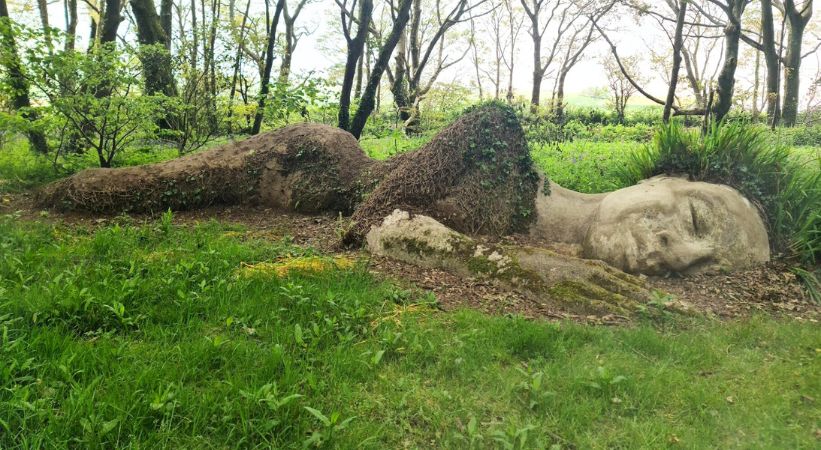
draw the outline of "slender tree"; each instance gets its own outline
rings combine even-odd
[[[573,28],[573,32],[569,38],[565,38],[564,51],[554,89],[552,101],[553,105],[553,111],[555,118],[558,123],[563,123],[565,106],[564,101],[566,79],[569,73],[580,60],[589,45],[595,41],[594,31],[595,29],[591,20],[585,17],[582,24]],[[596,19],[600,18],[607,14],[615,5],[616,1],[608,1],[596,9],[594,3],[589,3],[586,8],[593,9],[593,17]]]
[[[284,38],[284,51],[282,58],[278,79],[278,83],[282,85],[287,85],[289,80],[293,55],[299,40],[302,34],[297,28],[296,23],[303,9],[311,0],[298,0],[295,7],[291,9],[286,1],[282,14],[283,22],[285,27]]]
[[[776,50],[776,40],[774,30],[773,7],[772,0],[761,0],[761,45],[767,71],[766,86],[767,115],[769,124],[774,127],[780,122],[779,94],[780,74],[780,64],[778,54]]]
[[[550,67],[560,55],[563,47],[571,47],[579,43],[574,41],[586,27],[574,27],[594,6],[592,1],[553,0],[520,0],[530,24],[529,31],[533,47],[533,62],[531,104],[531,111],[535,113],[540,105],[542,83]],[[544,37],[551,30],[552,38],[546,52],[543,52]]]
[[[21,61],[17,52],[17,46],[13,31],[6,0],[0,0],[0,38],[2,42],[0,49],[0,62],[6,67],[8,82],[11,92],[12,107],[31,123],[39,119],[39,115],[32,107],[29,92],[29,84]],[[42,132],[32,128],[27,133],[31,146],[36,152],[44,154],[48,152],[47,140]]]
[[[687,8],[687,0],[681,0],[678,4],[678,11],[673,48],[673,60],[668,91],[662,118],[664,123],[668,123],[670,119],[673,104],[675,100],[675,96],[676,90],[682,58],[681,51],[683,44],[683,31]]]
[[[352,122],[351,129],[351,133],[358,139],[363,131],[368,118],[373,110],[382,74],[386,71],[392,54],[410,18],[410,8],[413,0],[401,0],[400,4],[389,35],[379,50],[379,54],[372,68],[368,82],[363,92],[359,107]]]
[[[65,0],[64,7],[65,7],[66,35],[65,33],[64,51],[69,52],[74,51],[76,42],[76,32],[78,19],[77,6],[77,0]]]
[[[504,52],[502,60],[508,70],[508,81],[506,99],[507,103],[512,103],[514,98],[513,89],[513,79],[517,49],[518,37],[524,23],[524,17],[518,14],[514,7],[514,0],[503,0],[502,4],[507,14],[507,21],[509,37],[508,44],[509,55],[505,58]]]
[[[467,0],[456,0],[449,9],[443,10],[441,2],[437,1],[431,9],[423,8],[422,0],[414,0],[411,10],[410,25],[407,29],[406,35],[401,38],[395,60],[396,64],[395,75],[391,89],[394,95],[394,99],[407,133],[414,133],[417,127],[420,113],[420,104],[442,72],[461,61],[470,49],[469,45],[460,56],[450,57],[446,52],[447,32],[456,25],[475,17],[474,12],[488,0],[479,0],[472,3]]]
[[[48,49],[49,54],[53,54],[54,49],[54,45],[52,41],[52,36],[50,30],[51,28],[49,22],[48,11],[48,7],[47,0],[37,0],[39,13],[43,30],[44,30],[44,37],[46,45]]]
[[[797,5],[795,0],[783,0],[783,10],[789,32],[787,47],[784,63],[784,93],[782,110],[783,124],[787,126],[795,126],[798,110],[800,79],[800,69],[802,58],[802,46],[804,31],[813,14],[813,0],[805,0],[802,5]]]
[[[742,27],[741,19],[745,9],[751,0],[724,0],[720,3],[716,2],[725,13],[727,20],[724,30],[724,63],[717,79],[716,86],[717,101],[713,107],[712,112],[716,121],[721,121],[731,109],[735,85],[735,73],[737,68]]]
[[[343,33],[347,43],[347,56],[340,96],[338,119],[338,127],[345,130],[350,130],[350,114],[351,94],[358,61],[362,54],[372,18],[373,8],[373,0],[360,0],[356,34],[352,35],[352,28],[354,21],[346,13],[346,1],[340,2]]]
[[[278,0],[275,9],[274,15],[271,21],[270,16],[269,0],[266,0],[266,20],[268,24],[267,42],[265,58],[265,64],[262,76],[258,101],[257,110],[255,114],[253,125],[250,134],[255,135],[259,133],[264,115],[264,110],[267,96],[269,92],[269,89],[274,57],[274,51],[276,39],[276,30],[284,5],[285,0]]]
[[[243,51],[241,45],[238,45],[234,60],[231,87],[229,95],[228,110],[229,118],[228,122],[229,128],[232,126],[233,106],[234,99],[237,91],[237,81],[238,83],[241,68]],[[247,0],[242,20],[241,21],[238,37],[238,41],[242,42],[245,38],[246,28],[251,1],[252,0]]]

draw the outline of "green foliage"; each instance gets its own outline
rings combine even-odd
[[[49,53],[45,45],[28,46],[27,59],[32,71],[40,75],[32,80],[37,90],[48,99],[48,109],[57,121],[52,125],[60,141],[59,149],[60,153],[78,153],[87,148],[95,152],[101,167],[110,167],[116,154],[137,140],[153,137],[163,102],[164,95],[149,95],[139,91],[143,83],[142,66],[134,50],[127,47],[121,48],[110,44],[96,47],[90,52],[71,52]],[[31,35],[31,39],[37,39],[38,35]]]
[[[28,142],[22,135],[12,134],[4,138],[0,150],[0,192],[20,192],[56,179],[59,175],[53,168],[52,162],[48,156],[36,153],[30,150]]]
[[[784,145],[793,146],[810,146],[821,147],[821,125],[806,125],[808,126],[784,127],[778,127],[773,132],[777,140]]]
[[[408,137],[401,130],[397,130],[388,136],[380,138],[372,137],[363,137],[360,141],[360,145],[368,156],[380,160],[384,160],[396,155],[415,150],[419,148],[431,140],[432,135],[427,135]]]
[[[737,189],[760,206],[768,222],[772,242],[777,249],[788,250],[799,255],[804,263],[815,265],[821,254],[821,158],[794,158],[789,148],[772,141],[764,129],[737,122],[714,125],[703,138],[695,131],[686,129],[674,121],[668,125],[660,126],[652,144],[630,155],[628,163],[619,167],[618,177],[627,185],[658,174],[684,174],[695,180],[727,184]]]
[[[0,218],[0,424],[0,445],[4,448],[57,447],[201,448],[206,447],[300,448],[317,444],[329,448],[441,447],[446,448],[653,448],[674,438],[684,447],[792,448],[813,447],[818,404],[806,399],[818,391],[817,325],[759,318],[737,322],[700,321],[674,324],[665,332],[646,324],[612,328],[488,316],[471,310],[443,313],[427,306],[431,298],[375,280],[364,267],[246,278],[237,274],[244,264],[314,254],[287,241],[257,241],[236,228],[213,223],[187,227],[168,216],[140,226],[123,217],[96,229],[24,221],[11,215]]]
[[[266,101],[265,116],[266,123],[275,129],[297,121],[316,120],[314,111],[318,109],[335,108],[335,97],[330,85],[325,79],[309,76],[296,83],[283,84],[279,82],[274,83],[269,97]]]
[[[596,193],[613,191],[628,185],[618,176],[622,167],[627,164],[633,154],[642,144],[628,141],[609,143],[577,140],[575,141],[540,145],[531,143],[530,147],[534,163],[555,182],[566,188],[586,193]]]

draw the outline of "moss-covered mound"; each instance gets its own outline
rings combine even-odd
[[[357,208],[353,215],[355,225],[343,240],[349,245],[358,244],[369,229],[397,208],[415,213],[427,215],[461,232],[499,236],[524,228],[534,216],[534,202],[539,178],[534,169],[523,131],[513,111],[506,106],[492,102],[472,108],[453,124],[441,132],[420,150],[397,157],[389,173]]]
[[[46,186],[38,195],[38,203],[42,206],[62,209],[98,212],[145,212],[189,209],[216,204],[258,203],[305,212],[336,211],[350,213],[362,194],[360,175],[366,174],[374,162],[365,155],[352,135],[336,128],[317,124],[299,124],[237,142],[226,144],[211,150],[156,164],[116,169],[90,169]]]

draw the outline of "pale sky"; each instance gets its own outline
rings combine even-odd
[[[322,74],[345,60],[344,41],[341,37],[338,8],[332,0],[320,0],[305,7],[298,23],[315,32],[300,41],[293,60],[293,69],[296,74],[312,71]],[[651,49],[660,52],[669,52],[670,42],[655,23],[645,19],[638,25],[628,13],[622,11],[607,17],[608,29],[613,30],[610,36],[616,42],[621,57],[636,55],[643,59],[640,65],[641,75],[650,80],[645,87],[660,98],[666,93],[666,85],[661,79],[660,72],[649,61]],[[600,39],[588,48],[583,58],[571,72],[566,84],[566,92],[571,95],[593,88],[606,86],[607,80],[600,61],[610,57],[609,49],[604,41]],[[514,88],[517,94],[529,97],[532,83],[532,43],[525,27],[520,34],[514,73]],[[10,0],[11,15],[16,19],[32,25],[39,24],[35,0]],[[440,82],[459,81],[466,85],[474,82],[473,69],[468,57],[439,77]],[[742,42],[742,56],[737,75],[737,88],[748,89],[752,84],[752,52]],[[820,54],[814,54],[804,59],[802,67],[802,94],[807,92],[812,80],[818,77]],[[62,0],[49,0],[49,19],[52,26],[63,28],[65,21]],[[817,24],[818,18],[814,17],[805,36],[804,52],[811,50],[821,35]],[[88,40],[88,21],[87,6],[80,0],[80,19],[78,29],[81,45]],[[544,80],[542,98],[549,98],[553,85],[553,80]],[[448,36],[466,32],[466,24],[453,27]],[[260,0],[253,0],[252,10],[264,11],[264,3]],[[690,96],[687,84],[680,84],[678,93],[683,96]],[[451,53],[454,57],[461,54],[464,47],[454,44]],[[122,36],[131,26],[126,19],[118,30]],[[480,36],[479,40],[484,39],[489,46],[492,41],[491,36]],[[485,91],[490,90],[491,84],[485,81]],[[327,49],[329,39],[333,43],[333,49]],[[239,6],[243,0],[237,0]]]

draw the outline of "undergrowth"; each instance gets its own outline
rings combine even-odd
[[[717,323],[703,320],[609,328],[491,316],[474,311],[439,312],[428,295],[375,279],[362,263],[345,264],[289,242],[257,240],[239,228],[213,222],[181,227],[168,212],[157,221],[141,224],[122,217],[99,229],[22,221],[14,216],[0,216],[0,447],[5,448],[596,448],[810,448],[817,444],[819,369],[817,325],[763,318]]]

